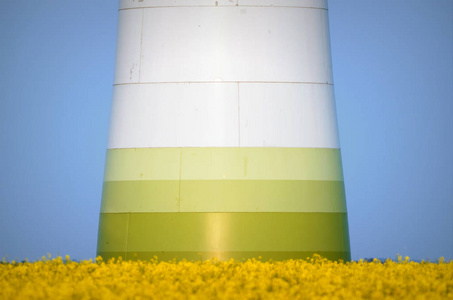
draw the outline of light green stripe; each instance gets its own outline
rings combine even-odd
[[[289,251],[298,252],[302,251],[315,252],[325,251],[340,252],[350,252],[347,219],[347,214],[343,213],[135,213],[131,214],[101,214],[98,245],[98,252],[172,252],[176,251],[189,252],[226,252],[235,251],[276,252]]]
[[[159,181],[116,181],[104,183],[101,209],[102,213],[141,212],[285,212],[346,212],[344,185],[342,181],[265,180],[195,180],[169,181],[161,180]]]
[[[127,260],[150,260],[156,258],[160,261],[169,261],[174,260],[179,261],[185,259],[191,261],[197,261],[215,258],[221,260],[228,260],[233,259],[237,261],[242,261],[255,258],[256,259],[265,262],[270,260],[279,261],[293,259],[303,259],[312,258],[315,253],[331,260],[337,260],[350,261],[350,252],[318,251],[320,252],[306,251],[239,251],[217,252],[207,252],[173,251],[169,252],[157,251],[151,251],[149,252],[98,252],[97,255],[102,257],[106,261],[112,258],[118,259],[120,257]]]
[[[240,180],[343,180],[342,175],[340,149],[314,148],[268,148],[262,147],[260,148],[183,148],[182,159],[181,180],[188,180],[225,179]]]
[[[340,149],[320,148],[271,148],[267,147],[254,148],[221,147],[217,148],[155,148],[111,149],[107,151],[106,165],[104,181],[149,180],[217,180],[221,179],[238,180],[328,180],[339,181],[343,180]]]
[[[113,149],[107,150],[104,177],[104,181],[127,180],[179,180],[181,148],[129,148],[127,149]]]

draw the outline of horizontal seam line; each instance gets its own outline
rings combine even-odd
[[[344,182],[344,180],[340,180],[320,179],[227,179],[223,178],[215,179],[181,179],[177,178],[179,179],[139,179],[133,180],[135,179],[117,180],[105,180],[103,181],[104,183],[109,182],[133,182],[154,181],[300,181],[313,182],[311,181],[320,182]]]
[[[158,84],[220,84],[218,83],[231,84],[268,84],[309,84],[328,85],[333,86],[333,83],[325,82],[299,82],[293,81],[295,82],[287,81],[173,81],[175,82],[169,81],[162,82],[142,82],[120,83],[114,83],[113,86],[130,85],[135,85]]]
[[[316,7],[300,6],[293,6],[265,5],[213,5],[176,5],[174,6],[148,6],[136,7],[122,8],[118,9],[118,11],[129,10],[140,9],[151,8],[149,9],[158,8],[180,8],[201,7],[214,7],[218,8],[220,7],[224,8],[229,7],[233,8],[236,7],[259,7],[280,8],[290,8],[309,9],[313,9],[329,11],[328,10],[327,8]]]
[[[263,250],[265,251],[259,250],[212,250],[214,251],[206,250],[199,251],[195,250],[173,250],[169,251],[165,250],[141,250],[139,251],[127,251],[130,252],[139,252],[143,253],[156,252],[259,252],[311,252],[312,250]],[[110,253],[125,252],[123,251],[97,251],[100,252],[106,253]],[[348,251],[336,251],[332,250],[332,251],[327,250],[323,250],[319,252],[350,252]]]
[[[280,211],[274,212],[256,212],[252,211],[254,212],[100,212],[100,214],[198,214],[219,213],[225,213],[246,214],[283,214],[281,213],[290,214],[347,214],[347,212],[293,212]]]
[[[194,149],[201,148],[256,148],[263,149],[267,148],[288,149],[326,149],[339,150],[342,148],[336,147],[276,147],[268,147],[246,146],[240,146],[242,147],[234,146],[193,146],[189,147],[179,146],[175,146],[173,147],[135,147],[111,148],[107,148],[107,152],[109,150],[116,150],[137,149],[165,149],[163,148],[178,149],[183,148],[187,149],[196,148]]]

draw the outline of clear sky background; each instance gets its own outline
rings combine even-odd
[[[398,253],[416,259],[453,258],[453,0],[329,0],[329,9],[335,88],[347,199],[352,258],[395,258]],[[118,4],[116,0],[38,1],[34,0],[12,1],[0,0],[0,258],[34,260],[49,252],[52,256],[69,254],[74,260],[95,257],[114,68]]]

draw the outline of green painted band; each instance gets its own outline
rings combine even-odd
[[[111,149],[107,151],[104,181],[162,180],[219,180],[223,179],[232,180],[318,180],[343,181],[343,176],[340,149],[320,148],[311,148],[237,147],[210,147],[206,148],[143,148]]]
[[[177,251],[188,252],[228,252],[232,251],[249,252],[280,252],[284,251],[301,252],[350,252],[349,245],[347,213],[129,213],[121,214],[101,214],[100,218],[97,253],[110,252],[173,252]]]
[[[188,251],[184,252],[172,251],[173,252],[153,251],[149,252],[98,252],[97,255],[102,257],[104,261],[114,258],[118,259],[120,257],[126,260],[149,260],[157,258],[158,261],[171,261],[173,260],[180,261],[184,259],[190,261],[202,261],[215,258],[222,261],[226,261],[232,259],[236,261],[244,261],[250,259],[255,259],[264,262],[271,260],[276,261],[280,261],[292,259],[303,259],[312,258],[315,253],[325,258],[332,260],[339,260],[348,261],[351,259],[350,252],[323,251],[319,252],[305,251],[237,251],[215,252],[192,252]]]
[[[172,181],[160,180],[150,181],[138,180],[136,181],[110,181],[104,183],[101,209],[101,213],[144,212],[346,212],[345,194],[343,181],[315,181],[293,180],[192,180]]]

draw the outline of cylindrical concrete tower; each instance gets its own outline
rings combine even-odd
[[[98,239],[98,254],[105,258],[121,256],[126,259],[148,259],[156,256],[160,259],[234,259],[259,258],[276,260],[307,257],[316,253],[331,259],[350,259],[347,214],[333,90],[327,3],[322,0],[120,0],[115,78]]]

